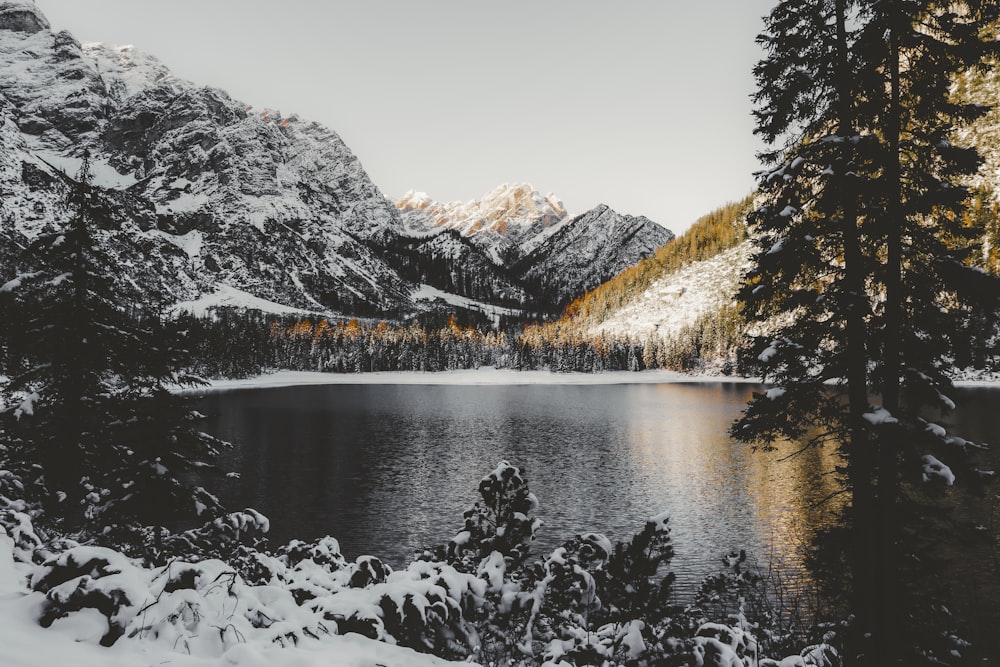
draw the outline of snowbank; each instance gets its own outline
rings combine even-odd
[[[12,556],[14,541],[0,528],[0,629],[0,665],[7,667],[46,667],[54,665],[71,665],[75,667],[130,667],[168,664],[174,667],[226,667],[237,665],[244,667],[369,667],[373,665],[417,667],[431,667],[455,664],[436,657],[353,634],[325,636],[321,639],[303,639],[295,646],[282,646],[254,637],[232,645],[220,655],[212,657],[193,655],[174,649],[167,642],[122,638],[109,648],[97,645],[97,640],[108,628],[107,620],[95,609],[86,609],[54,622],[47,630],[38,624],[46,599],[46,594],[28,591],[26,579],[32,569],[31,565],[15,562]]]
[[[623,384],[712,383],[760,383],[759,378],[744,378],[736,376],[691,375],[672,371],[652,370],[638,372],[620,371],[597,373],[560,373],[545,371],[522,371],[484,367],[479,369],[430,372],[323,373],[317,372],[283,371],[245,379],[211,381],[208,387],[183,390],[187,393],[236,389],[328,384],[350,385],[373,384],[418,385],[605,385]]]

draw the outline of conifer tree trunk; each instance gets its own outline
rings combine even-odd
[[[850,416],[848,449],[850,458],[848,472],[852,496],[854,543],[852,549],[853,588],[854,606],[861,633],[870,628],[876,605],[876,566],[871,547],[875,540],[874,456],[863,416],[868,409],[866,326],[864,318],[867,302],[860,238],[856,189],[852,184],[852,154],[850,138],[857,134],[852,101],[852,80],[846,28],[847,0],[837,0],[835,5],[837,66],[838,132],[842,140],[841,163],[837,168],[843,220],[844,275],[850,301],[846,310],[846,375]]]
[[[904,226],[903,219],[900,142],[902,127],[902,114],[900,88],[900,22],[902,18],[898,12],[890,8],[887,67],[890,96],[886,127],[887,158],[885,191],[887,198],[886,212],[885,319],[883,361],[884,373],[883,406],[890,414],[898,415],[900,406],[901,349],[903,330],[902,235]],[[895,509],[898,495],[898,429],[890,428],[882,431],[879,440],[878,501],[878,539],[877,544],[878,569],[879,635],[883,638],[877,643],[884,655],[878,656],[884,661],[894,660],[898,654],[899,633],[896,598],[896,546],[897,518]]]

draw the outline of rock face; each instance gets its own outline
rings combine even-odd
[[[82,44],[67,32],[53,33],[34,5],[8,2],[0,5],[0,167],[0,224],[29,240],[45,224],[62,215],[59,170],[75,176],[85,149],[92,155],[96,184],[113,189],[132,214],[124,229],[111,233],[124,262],[149,266],[163,262],[161,272],[154,269],[130,277],[148,279],[141,287],[179,301],[228,285],[270,300],[306,308],[361,314],[404,313],[411,306],[409,285],[380,255],[376,247],[402,230],[397,212],[368,177],[360,163],[332,130],[271,110],[254,110],[217,89],[200,87],[176,77],[156,59],[131,47]]]
[[[542,233],[569,218],[561,200],[553,194],[541,195],[528,183],[502,184],[481,198],[463,203],[457,201],[442,203],[432,200],[426,193],[409,191],[396,204],[401,214],[405,229],[413,234],[435,229],[454,229],[480,247],[499,264],[511,263],[523,257],[532,241]]]
[[[526,286],[544,302],[564,305],[576,297],[610,279],[626,268],[633,265],[673,239],[673,233],[643,216],[621,215],[605,205],[601,205],[577,217],[558,229],[539,244],[514,267]]]
[[[567,303],[644,258],[675,237],[671,232],[646,218],[619,214],[603,204],[579,216],[569,216],[560,200],[553,194],[541,195],[528,184],[503,184],[480,199],[467,202],[438,203],[423,193],[411,191],[397,202],[406,232],[412,237],[410,247],[416,250],[442,230],[454,230],[491,260],[498,275],[494,282],[506,281],[518,286],[526,296],[522,303],[534,310],[555,314]]]
[[[405,320],[427,310],[453,310],[453,306],[427,301],[427,295],[445,292],[511,311],[556,312],[562,301],[628,265],[673,236],[655,225],[590,224],[591,213],[572,219],[556,196],[539,194],[526,184],[504,185],[473,202],[440,204],[411,192],[395,206],[385,198],[338,135],[326,127],[271,109],[253,109],[220,90],[181,80],[154,57],[135,48],[82,43],[66,31],[54,33],[33,2],[0,2],[0,281],[15,271],[20,249],[48,225],[64,219],[67,178],[77,175],[85,151],[90,155],[93,183],[107,189],[117,204],[117,225],[95,231],[118,261],[122,289],[158,305],[196,301],[208,295],[243,293],[290,308]]]
[[[14,2],[1,2],[0,7],[0,30],[17,31],[32,34],[40,31],[49,29],[50,25],[46,18],[40,12],[34,4],[29,5],[24,3]]]

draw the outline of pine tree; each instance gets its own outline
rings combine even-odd
[[[773,332],[756,340],[755,353],[778,388],[757,395],[732,431],[738,439],[768,445],[777,437],[840,444],[847,459],[848,482],[853,495],[855,600],[862,633],[875,632],[878,658],[887,661],[898,654],[894,575],[896,569],[898,461],[902,442],[920,442],[927,431],[921,412],[926,407],[950,408],[948,366],[953,318],[972,319],[974,311],[972,285],[994,294],[997,288],[965,264],[979,233],[963,214],[969,196],[961,181],[979,167],[976,151],[951,144],[953,128],[984,113],[985,108],[955,104],[948,93],[955,73],[983,62],[995,43],[983,39],[985,26],[995,19],[997,2],[949,2],[812,0],[781,2],[770,15],[761,41],[769,56],[756,67],[758,132],[776,148],[761,157],[773,168],[761,175],[761,205],[750,217],[761,249],[739,295],[750,318]],[[868,407],[868,390],[882,394],[882,410]]]
[[[852,515],[857,545],[869,545],[873,527],[873,464],[864,416],[868,411],[865,319],[870,308],[864,299],[864,276],[868,271],[860,252],[860,222],[857,215],[858,163],[865,141],[856,130],[852,105],[854,66],[850,53],[854,40],[845,27],[853,5],[843,0],[782,1],[766,19],[766,31],[757,38],[769,56],[754,68],[759,88],[756,98],[757,133],[776,148],[760,156],[771,169],[760,175],[760,205],[749,217],[759,249],[739,295],[746,316],[770,331],[755,341],[754,353],[764,365],[766,376],[781,389],[757,394],[732,432],[737,439],[769,445],[779,437],[800,440],[811,438],[813,445],[838,444],[848,460],[848,482],[852,495]],[[856,587],[854,602],[862,627],[870,624],[866,614],[873,608],[874,559],[866,547],[851,554]],[[835,399],[846,384],[848,403]]]
[[[862,74],[860,84],[866,90],[858,111],[865,124],[880,131],[872,166],[876,169],[865,207],[872,222],[871,243],[883,253],[872,280],[885,301],[875,309],[871,324],[879,362],[871,381],[891,419],[880,420],[878,469],[879,601],[878,617],[884,621],[883,633],[892,642],[900,642],[898,584],[899,469],[901,457],[915,463],[921,453],[913,446],[932,447],[924,419],[927,409],[946,412],[953,409],[949,371],[955,357],[955,332],[997,294],[996,282],[969,267],[983,236],[983,227],[967,223],[970,194],[964,184],[981,163],[976,148],[953,145],[953,130],[985,115],[988,107],[956,103],[951,91],[956,77],[964,71],[980,66],[996,53],[996,42],[988,33],[999,15],[996,1],[926,2],[895,0],[873,3],[864,12],[865,25],[858,42],[859,59],[871,64]]]
[[[68,220],[47,230],[32,242],[19,261],[19,273],[0,287],[0,296],[9,321],[5,332],[12,359],[4,417],[12,435],[21,441],[20,455],[39,470],[47,518],[69,530],[98,532],[100,528],[125,521],[157,526],[184,514],[219,507],[212,495],[180,481],[182,474],[211,461],[220,444],[197,431],[185,400],[166,391],[171,383],[191,381],[178,372],[180,359],[176,342],[156,318],[122,303],[142,296],[123,293],[115,281],[118,264],[97,239],[115,230],[115,206],[109,195],[90,184],[90,162],[86,153],[77,180],[66,177]]]

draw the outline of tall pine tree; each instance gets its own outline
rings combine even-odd
[[[985,32],[996,16],[997,2],[956,2],[804,0],[780,3],[768,18],[761,40],[769,55],[756,67],[758,132],[776,148],[763,156],[773,169],[761,175],[761,205],[751,217],[761,249],[740,293],[749,317],[771,332],[757,341],[755,351],[778,388],[756,396],[732,431],[742,441],[770,443],[777,437],[838,442],[844,450],[853,499],[855,604],[861,632],[876,639],[869,656],[884,663],[900,657],[899,607],[894,575],[898,562],[898,470],[904,444],[924,443],[938,432],[922,420],[927,408],[951,408],[949,370],[956,319],[972,321],[978,295],[996,292],[996,283],[964,263],[981,231],[963,223],[968,193],[961,183],[979,167],[975,149],[951,144],[954,128],[983,114],[984,107],[955,104],[949,94],[954,75],[984,62],[995,45]],[[868,390],[881,394],[881,408],[868,407]]]
[[[850,556],[856,585],[853,606],[858,610],[860,626],[869,626],[874,605],[875,559],[867,545],[874,536],[874,458],[865,417],[870,411],[867,394],[868,343],[865,323],[871,312],[864,283],[872,262],[861,253],[862,221],[858,214],[858,194],[863,186],[858,164],[873,141],[856,130],[854,37],[846,28],[856,17],[856,4],[845,0],[802,0],[781,2],[766,19],[765,31],[757,38],[768,55],[753,70],[759,86],[756,98],[757,133],[775,148],[761,156],[770,170],[760,174],[759,206],[750,216],[759,249],[739,295],[747,315],[769,332],[755,340],[754,353],[764,364],[767,379],[782,388],[756,396],[732,432],[741,441],[769,444],[779,437],[839,445],[850,464],[847,468],[856,547]],[[848,395],[846,403],[837,398],[842,391]]]
[[[185,481],[185,473],[210,465],[222,443],[197,430],[195,416],[185,398],[169,393],[170,386],[194,381],[180,372],[181,361],[176,331],[134,303],[143,295],[122,292],[119,263],[98,240],[116,231],[115,206],[110,194],[91,184],[89,160],[86,153],[77,180],[66,177],[68,220],[45,231],[29,244],[19,261],[18,273],[0,287],[1,304],[8,318],[7,339],[10,381],[4,386],[7,408],[3,414],[8,432],[19,442],[18,457],[38,471],[48,523],[70,531],[142,539],[140,527],[154,528],[156,541],[164,525],[175,519],[219,510],[219,503],[211,494]]]

